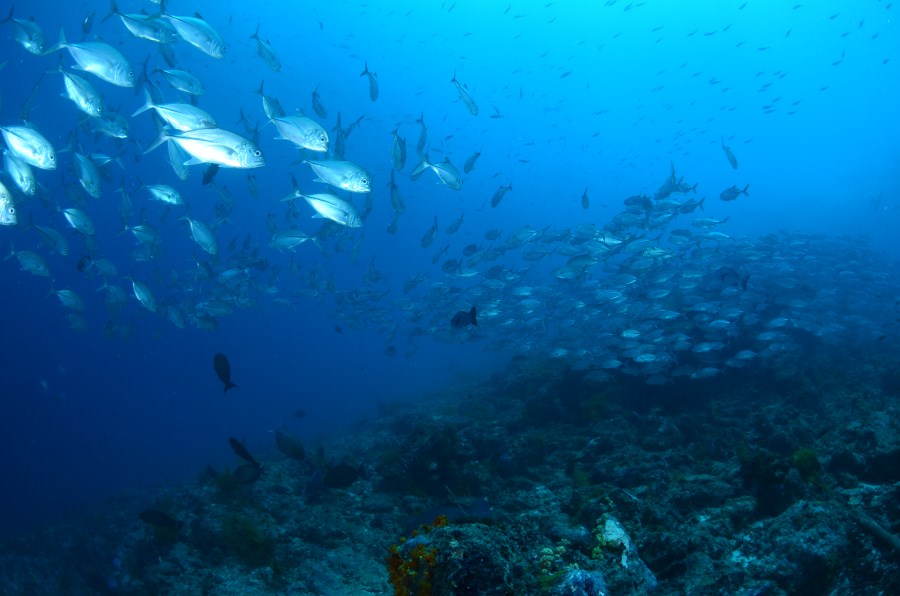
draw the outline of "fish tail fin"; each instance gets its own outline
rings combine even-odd
[[[259,34],[260,24],[257,24],[256,30],[255,31],[250,37],[250,39],[254,39],[259,40]]]
[[[431,166],[429,162],[429,157],[427,153],[426,153],[420,157],[422,157],[422,161],[414,170],[411,175],[413,177],[417,177],[421,175],[425,170]]]
[[[1,20],[0,19],[0,24],[3,24],[8,22],[12,20],[14,15],[14,7],[15,9],[14,3],[10,8],[8,13],[6,17]]]
[[[454,72],[450,82],[453,83],[458,84],[458,80],[456,78],[456,70],[454,70]]]
[[[261,80],[259,87],[256,92],[256,93],[260,95],[264,95],[264,80]]]
[[[152,151],[170,139],[167,129],[164,128],[160,130],[159,135],[155,141],[144,150],[142,154],[146,154]]]
[[[477,327],[478,326],[477,319],[477,313],[476,306],[473,305],[469,312],[469,316],[471,321],[473,325]]]
[[[701,210],[701,211],[705,211],[704,203],[706,198],[707,197],[704,197],[699,201],[698,206]]]
[[[43,55],[47,55],[55,52],[67,46],[67,42],[66,37],[64,32],[64,28],[61,27],[60,30],[58,42],[43,52]]]
[[[149,92],[146,88],[143,88],[145,102],[143,106],[138,109],[133,113],[131,117],[134,117],[155,107],[155,105]]]
[[[365,61],[364,67],[364,71],[358,76],[362,77],[370,74],[370,73],[367,66],[367,61]]]
[[[223,390],[223,394],[226,394],[229,390],[234,388],[238,388],[238,385],[230,381],[226,382]]]
[[[749,182],[740,193],[749,196],[748,190],[750,185]]]
[[[750,274],[746,274],[741,280],[741,286],[743,290],[746,290],[748,281],[750,277]]]
[[[112,17],[119,14],[119,10],[117,5],[116,0],[110,0],[110,10],[108,14],[101,20],[101,23],[104,23]]]

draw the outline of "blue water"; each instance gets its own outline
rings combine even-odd
[[[276,140],[273,126],[261,126],[260,144],[268,165],[253,171],[260,196],[249,196],[245,171],[222,169],[215,180],[236,198],[236,207],[217,233],[222,254],[231,238],[250,240],[275,269],[280,296],[307,289],[310,270],[342,291],[361,289],[372,260],[397,298],[407,277],[422,272],[443,279],[431,256],[449,241],[456,253],[492,228],[603,226],[631,194],[652,194],[669,173],[670,162],[707,198],[704,216],[731,219],[719,230],[736,237],[785,230],[867,238],[889,258],[898,256],[900,123],[895,115],[900,86],[896,10],[889,1],[784,3],[776,0],[666,2],[325,2],[173,2],[167,7],[172,14],[200,13],[230,44],[226,58],[218,61],[179,41],[174,48],[179,67],[199,75],[208,89],[198,102],[225,128],[242,134],[238,111],[263,120],[259,83],[291,113],[299,109],[314,117],[309,99],[315,86],[328,110],[327,129],[341,111],[344,126],[366,115],[347,142],[347,158],[366,167],[373,176],[374,209],[359,232],[343,232],[360,242],[357,255],[303,245],[294,253],[302,275],[290,275],[290,253],[271,250],[265,216],[272,211],[282,221],[292,172],[306,191],[322,191],[292,145]],[[65,189],[77,187],[69,153],[58,153],[60,169],[35,172],[52,205],[20,200],[20,227],[0,230],[0,246],[42,253],[52,270],[52,288],[72,288],[86,300],[87,331],[73,330],[47,279],[21,272],[15,258],[0,262],[2,416],[0,420],[0,533],[14,533],[54,520],[74,507],[132,488],[190,479],[207,466],[234,463],[226,438],[235,435],[260,450],[271,449],[270,430],[283,421],[309,444],[351,429],[385,400],[417,399],[456,381],[487,376],[510,356],[484,350],[484,342],[443,343],[423,336],[407,351],[408,324],[397,330],[397,357],[387,356],[385,326],[337,317],[329,291],[279,307],[257,291],[255,305],[219,319],[217,330],[180,329],[131,300],[115,323],[134,325],[128,340],[104,336],[108,314],[96,279],[75,270],[84,248],[51,203],[74,206]],[[121,276],[146,280],[160,300],[187,295],[200,253],[183,224],[137,189],[137,181],[174,184],[190,202],[190,216],[212,222],[217,191],[200,183],[201,165],[182,183],[166,162],[165,148],[140,155],[155,136],[149,115],[128,118],[133,142],[124,143],[124,173],[114,167],[100,199],[88,199],[83,207],[97,225],[97,254],[115,262]],[[17,3],[16,18],[34,17],[51,44],[63,26],[70,41],[80,40],[80,23],[90,9],[98,12],[92,33],[120,49],[136,69],[149,54],[151,66],[165,66],[152,43],[131,37],[117,17],[100,23],[108,8],[102,1]],[[1,124],[20,124],[17,114],[43,70],[73,63],[67,52],[39,57],[24,52],[8,23],[0,28]],[[45,75],[30,119],[59,151],[84,117],[61,94],[61,75]],[[420,113],[428,126],[432,159],[447,155],[457,167],[483,145],[483,155],[458,193],[437,184],[431,172],[411,182]],[[154,264],[131,262],[134,238],[120,233],[118,177],[132,190],[136,224],[141,209],[163,235],[164,254]],[[397,179],[407,207],[397,235],[388,235],[391,131],[399,124],[410,157]],[[69,238],[73,253],[64,258],[41,248],[35,233],[22,225],[29,211],[36,222],[54,226]],[[107,105],[127,117],[143,103],[139,95],[84,75],[102,93]],[[251,35],[257,23],[282,60],[282,72],[272,72],[257,55]],[[214,352],[227,353],[238,388],[224,395],[211,363]],[[480,104],[479,116],[469,114],[450,81],[454,71]],[[85,151],[116,152],[115,142],[81,133]],[[726,204],[718,199],[720,189],[750,184],[750,196]],[[366,79],[359,77],[365,61],[378,77],[381,95],[372,103]],[[303,203],[295,226],[312,234],[320,224]],[[431,249],[419,244],[436,215],[442,228]],[[488,203],[498,186],[512,183],[514,189],[495,210]],[[720,146],[722,136],[736,154],[740,169],[731,169]],[[155,4],[121,1],[123,12],[154,11]],[[465,212],[465,223],[454,237],[442,230]],[[168,101],[185,101],[154,77]],[[582,210],[580,197],[587,186],[592,206]],[[306,418],[290,418],[301,407]]]

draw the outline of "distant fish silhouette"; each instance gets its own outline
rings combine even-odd
[[[477,326],[476,309],[474,305],[468,312],[464,311],[458,311],[452,318],[450,322],[452,328],[458,329],[467,327],[469,325]]]
[[[231,375],[230,364],[226,356],[220,353],[215,353],[213,362],[215,371],[218,377],[224,383],[224,389],[223,393],[227,393],[228,390],[238,386],[231,381]]]
[[[249,463],[261,468],[261,464],[251,455],[243,444],[235,438],[229,438],[229,444],[237,456]]]

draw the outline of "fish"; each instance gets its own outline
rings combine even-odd
[[[355,208],[351,203],[331,194],[325,193],[320,193],[311,195],[301,195],[316,212],[312,217],[321,218],[325,218],[345,226],[352,228],[358,228],[362,226],[362,220],[359,214]]]
[[[749,196],[748,190],[750,185],[748,183],[743,189],[739,189],[733,185],[731,187],[727,188],[720,193],[720,200],[725,201],[732,201],[737,199],[741,195],[745,195]]]
[[[458,219],[456,220],[449,226],[444,230],[447,235],[452,235],[456,233],[460,228],[464,220],[465,214],[463,211],[460,215]]]
[[[465,328],[470,325],[477,326],[477,317],[476,306],[474,306],[468,311],[459,311],[453,315],[450,321],[451,328],[460,329]]]
[[[8,175],[19,190],[27,196],[34,196],[36,192],[37,186],[36,180],[33,172],[28,164],[22,161],[9,151],[4,149],[4,166]]]
[[[25,20],[14,18],[14,5],[12,5],[7,16],[0,23],[12,22],[16,28],[14,36],[16,40],[28,52],[35,55],[41,55],[45,53],[45,39],[39,25],[33,20]]]
[[[139,302],[143,307],[151,312],[157,312],[157,304],[155,296],[146,284],[137,280],[132,279],[132,289],[135,296]]]
[[[87,80],[74,74],[61,70],[64,80],[65,96],[72,101],[79,110],[91,117],[100,117],[104,110],[104,106],[102,98],[96,90]]]
[[[412,173],[413,178],[420,176],[425,170],[430,169],[437,175],[440,183],[453,190],[460,190],[463,182],[460,174],[456,167],[447,158],[442,162],[435,164],[430,163],[427,152],[421,162]]]
[[[305,454],[302,442],[297,436],[278,426],[274,431],[277,449],[282,453],[295,460],[302,460]]]
[[[187,71],[175,69],[155,69],[153,73],[158,73],[162,75],[171,86],[177,90],[187,94],[196,96],[205,94],[205,87],[201,80],[191,73]]]
[[[80,185],[92,197],[99,198],[101,194],[101,179],[100,174],[96,166],[89,157],[78,152],[74,152],[76,171]]]
[[[307,149],[318,152],[327,152],[329,140],[326,130],[320,125],[308,117],[302,116],[284,116],[271,119],[280,135],[277,139],[289,141],[301,149]]]
[[[224,386],[223,394],[229,390],[238,387],[231,379],[231,367],[228,359],[224,354],[216,353],[213,360],[214,369],[218,377]]]
[[[464,166],[464,173],[468,174],[473,170],[475,166],[478,159],[480,158],[483,147],[475,152],[465,161]]]
[[[450,82],[455,85],[459,95],[460,100],[465,104],[470,113],[474,116],[478,116],[479,109],[475,101],[467,87],[459,82],[456,77],[455,71],[454,74]]]
[[[405,204],[400,194],[398,185],[395,183],[394,170],[391,170],[391,176],[389,184],[390,192],[390,199],[392,207],[397,215],[404,213],[406,210]]]
[[[750,275],[741,276],[735,269],[727,266],[721,266],[715,272],[715,276],[723,286],[734,286],[746,290]]]
[[[357,193],[370,192],[370,178],[368,173],[360,166],[352,162],[340,160],[324,160],[320,161],[304,160],[303,163],[307,163],[317,176],[316,181],[325,183],[350,192]]]
[[[132,118],[149,110],[154,110],[168,125],[179,131],[185,132],[200,129],[212,129],[217,128],[217,123],[214,117],[205,111],[190,104],[182,103],[156,104],[145,88],[144,92],[145,104],[132,113]]]
[[[291,228],[288,229],[276,230],[272,233],[269,246],[278,250],[285,249],[292,251],[298,246],[311,239],[315,245],[317,242],[315,236],[311,236],[302,231]]]
[[[164,528],[177,530],[183,527],[183,522],[162,511],[155,509],[149,509],[140,513],[138,517],[141,521],[157,528]]]
[[[152,198],[161,202],[172,205],[181,205],[183,202],[181,195],[176,189],[171,186],[163,184],[157,184],[155,185],[145,185],[142,187],[149,192]]]
[[[362,466],[355,466],[345,463],[341,463],[336,465],[327,467],[323,479],[324,486],[335,489],[342,489],[347,488],[353,484],[362,475]]]
[[[438,228],[438,223],[437,216],[435,216],[433,225],[423,236],[420,243],[423,248],[428,248],[433,242],[437,234]]]
[[[369,81],[369,93],[371,101],[374,102],[378,99],[379,89],[377,79],[377,75],[373,72],[369,71],[368,66],[366,60],[364,67],[364,71],[359,75],[360,77],[367,76]]]
[[[13,197],[7,188],[0,181],[0,225],[5,226],[15,226],[18,222],[16,207]]]
[[[260,25],[258,24],[255,32],[249,38],[257,41],[257,55],[275,72],[280,72],[282,67],[281,61],[268,40],[265,40],[259,36]]]
[[[227,50],[227,46],[221,35],[199,15],[195,13],[195,16],[179,16],[162,14],[161,18],[166,18],[184,41],[211,57],[221,59],[225,57]]]
[[[498,189],[494,194],[491,200],[491,207],[495,208],[499,205],[506,193],[512,190],[512,185],[510,184],[506,186],[501,185]]]
[[[96,10],[90,10],[83,20],[82,19],[82,26],[81,24],[82,32],[86,35],[90,34],[96,14]]]
[[[46,277],[50,277],[50,270],[45,260],[39,255],[31,251],[23,250],[18,252],[11,244],[10,253],[4,260],[12,257],[16,257],[20,264],[21,269],[35,276]]]
[[[230,446],[236,455],[248,463],[261,469],[262,466],[249,452],[243,444],[235,438],[231,437],[228,440]]]
[[[392,155],[392,163],[395,171],[401,171],[405,166],[407,155],[406,144],[406,140],[398,135],[399,129],[395,128],[393,132]]]
[[[736,170],[738,169],[738,162],[731,148],[727,146],[724,142],[724,137],[721,137],[721,145],[722,149],[726,156],[732,168]]]
[[[115,0],[111,0],[110,12],[100,22],[105,22],[113,16],[118,16],[125,27],[134,37],[160,44],[167,44],[174,43],[180,38],[178,33],[171,24],[155,15],[136,13],[125,14],[120,11]]]
[[[61,210],[66,220],[74,230],[86,236],[93,236],[96,230],[93,221],[81,210],[77,208],[69,208]]]
[[[420,125],[420,134],[417,143],[417,155],[421,158],[424,154],[425,149],[428,143],[428,131],[424,119],[424,113],[421,113],[419,118],[415,121]]]
[[[264,81],[261,81],[260,85],[256,92],[262,99],[264,113],[266,114],[267,119],[271,120],[284,117],[286,113],[277,98],[271,97],[265,94],[264,89]]]
[[[293,417],[298,418],[303,418],[306,416],[307,412],[303,409],[296,409],[292,414]]]
[[[166,141],[174,142],[192,158],[183,165],[214,164],[222,167],[246,169],[264,166],[266,162],[261,150],[251,141],[239,135],[220,128],[209,128],[171,134],[164,130],[153,144],[143,152],[148,153]]]
[[[58,43],[49,49],[46,53],[52,53],[61,49],[66,49],[77,65],[79,69],[92,74],[104,81],[116,86],[130,88],[134,87],[134,71],[125,56],[110,44],[101,41],[74,43],[67,43],[63,28],[61,29]]]
[[[212,255],[218,254],[218,245],[214,234],[210,227],[204,222],[185,216],[180,219],[188,222],[191,234],[194,240],[203,250]]]
[[[581,205],[584,210],[588,209],[590,205],[590,202],[588,194],[588,188],[586,187],[581,198]]]
[[[321,97],[318,92],[318,85],[312,92],[311,102],[313,109],[317,116],[322,119],[327,119],[328,112],[327,109],[321,101]]]
[[[10,153],[18,159],[27,164],[45,170],[56,170],[56,154],[50,142],[34,128],[26,122],[24,126],[0,126],[4,140]]]

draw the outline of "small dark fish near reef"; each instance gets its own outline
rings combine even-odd
[[[231,371],[230,364],[226,356],[220,353],[215,353],[213,362],[215,371],[219,379],[224,385],[224,393],[233,388],[237,388],[237,385],[231,381]]]
[[[167,528],[178,529],[182,527],[183,523],[166,513],[155,509],[148,509],[139,514],[139,518],[144,522],[152,526],[160,528]]]
[[[229,444],[236,455],[247,462],[237,467],[232,474],[232,478],[237,484],[244,485],[250,484],[254,482],[260,477],[263,465],[256,460],[249,452],[243,444],[235,438],[231,437],[229,440]]]
[[[301,440],[294,434],[280,427],[274,430],[277,449],[282,453],[293,459],[302,460],[305,454],[304,448]]]
[[[476,315],[476,308],[474,305],[468,312],[464,311],[458,311],[452,318],[450,322],[452,327],[456,329],[464,328],[469,325],[478,326]]]

